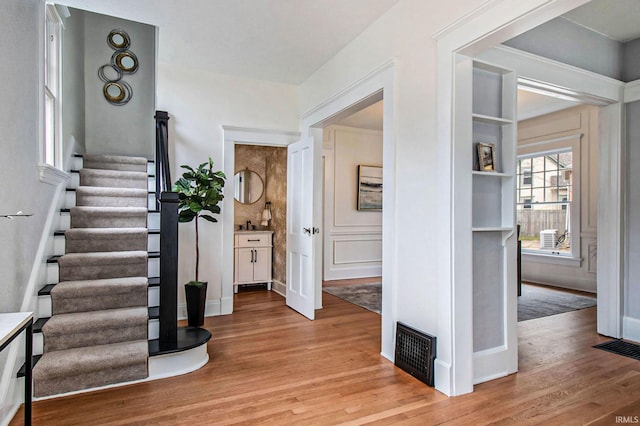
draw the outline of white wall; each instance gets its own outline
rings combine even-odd
[[[324,177],[324,263],[323,280],[331,280],[377,276],[382,274],[382,213],[375,211],[357,211],[357,191],[358,165],[382,166],[382,132],[341,126],[330,126],[323,131]]]
[[[392,285],[395,298],[394,314],[382,319],[387,324],[401,321],[428,333],[437,334],[437,303],[438,287],[451,284],[439,281],[439,266],[446,267],[447,262],[441,257],[449,254],[440,252],[438,242],[433,237],[433,229],[442,213],[449,215],[449,206],[439,206],[436,202],[439,191],[448,189],[439,188],[438,145],[436,135],[436,99],[437,85],[436,41],[431,37],[434,33],[484,2],[480,0],[451,0],[444,8],[441,2],[418,0],[402,0],[379,19],[300,86],[301,111],[308,111],[325,101],[328,97],[343,90],[392,58],[396,58],[394,99],[385,99],[385,104],[392,101],[394,111],[396,170],[395,203],[396,219],[396,243],[393,249],[397,269],[390,272],[394,282],[382,285]]]
[[[627,174],[625,237],[625,285],[624,289],[625,299],[623,308],[625,317],[623,325],[623,337],[632,340],[640,342],[640,287],[638,283],[640,279],[640,232],[640,189],[639,185],[640,179],[640,138],[640,101],[626,104],[627,124],[627,146],[626,159],[628,163]]]
[[[572,232],[579,234],[580,247],[574,247],[574,256],[580,258],[579,262],[568,264],[557,258],[551,259],[547,256],[523,254],[522,269],[522,280],[596,293],[597,252],[597,203],[599,146],[598,141],[598,108],[591,106],[580,106],[566,110],[519,122],[518,129],[519,154],[529,146],[574,135],[582,134],[579,149],[580,153],[579,164],[576,165],[576,154],[574,151],[574,170],[579,170],[579,186],[573,190],[579,192],[579,223],[572,223]]]
[[[153,117],[155,112],[155,63],[156,59],[155,46],[155,27],[95,13],[85,12],[84,44],[85,50],[84,76],[85,94],[85,147],[87,152],[99,154],[137,155],[153,159],[155,147],[155,122]],[[97,72],[102,65],[109,63],[114,50],[107,43],[107,36],[112,29],[123,29],[128,33],[131,39],[130,49],[139,59],[139,69],[135,74],[124,74],[123,80],[132,85],[133,97],[127,104],[119,106],[110,104],[104,97],[103,92],[104,83],[99,79]]]
[[[159,64],[157,93],[158,109],[168,111],[170,115],[169,126],[169,153],[173,182],[182,174],[179,164],[197,165],[207,160],[210,155],[217,170],[223,170],[224,145],[222,125],[281,130],[297,130],[299,121],[297,88],[293,86],[216,74],[182,67],[175,64]],[[207,315],[219,314],[222,295],[221,283],[222,257],[222,223],[202,222],[200,228],[200,279],[208,281],[208,296]],[[194,230],[193,223],[179,225],[179,285],[193,279],[194,259]],[[233,202],[233,194],[228,192],[221,206],[224,211],[226,202]],[[184,303],[184,291],[179,289],[179,303],[182,310]],[[233,258],[225,260],[233,263]]]
[[[0,156],[0,169],[3,183],[0,192],[0,214],[16,213],[19,209],[26,213],[34,213],[33,217],[8,220],[0,217],[0,233],[2,240],[0,247],[0,312],[13,312],[21,309],[41,235],[45,224],[49,206],[54,196],[55,186],[43,183],[39,179],[37,166],[39,159],[40,88],[44,85],[41,63],[40,29],[44,18],[43,2],[37,0],[5,0],[0,15],[0,26],[6,33],[0,39],[0,54],[9,60],[0,60],[0,78],[3,83],[3,95],[0,101],[0,144],[2,148]],[[23,360],[18,356],[17,363],[7,362],[8,354],[12,349],[22,353],[23,339],[18,339],[0,354],[0,423],[7,421],[11,412],[22,399],[21,390],[15,375]]]
[[[72,8],[71,15],[67,18],[62,17],[64,24],[64,28],[62,32],[62,131],[63,143],[66,149],[72,139],[77,143],[81,151],[84,151],[85,135],[85,61],[84,12]]]

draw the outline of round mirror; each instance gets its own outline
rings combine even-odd
[[[128,34],[123,30],[118,29],[114,29],[108,34],[107,41],[110,47],[114,49],[122,49],[127,48],[130,44],[130,39]]]
[[[236,173],[234,177],[235,190],[234,199],[243,204],[252,204],[258,201],[262,196],[264,189],[264,184],[262,179],[256,172],[246,169]]]
[[[126,73],[135,73],[138,68],[138,60],[136,56],[133,52],[126,50],[119,50],[121,51],[116,51],[112,57],[112,65],[117,68]]]
[[[107,101],[115,105],[123,105],[128,103],[132,96],[132,90],[130,86],[126,82],[122,81],[116,82],[112,81],[106,83],[103,88],[103,94]]]

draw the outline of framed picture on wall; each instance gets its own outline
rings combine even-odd
[[[496,171],[497,169],[495,149],[495,144],[481,143],[477,143],[478,161],[480,171]]]
[[[357,206],[357,210],[362,211],[382,211],[382,167],[377,166],[359,165],[358,168],[358,181]]]

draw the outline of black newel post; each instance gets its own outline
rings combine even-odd
[[[161,346],[165,343],[169,344],[177,342],[177,301],[178,251],[178,194],[174,192],[162,192],[160,198],[160,300],[159,337]]]

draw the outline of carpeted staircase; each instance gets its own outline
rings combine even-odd
[[[148,374],[148,286],[147,217],[148,189],[147,160],[142,158],[102,155],[84,155],[79,186],[76,190],[76,207],[71,208],[71,228],[65,232],[65,254],[58,259],[59,281],[51,291],[52,315],[42,328],[44,339],[43,355],[33,370],[34,396],[41,397],[145,378]]]

